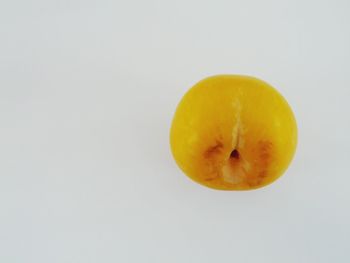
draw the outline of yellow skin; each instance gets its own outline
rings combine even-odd
[[[210,188],[225,190],[246,190],[259,188],[271,183],[281,176],[287,168],[292,159],[295,152],[297,141],[297,126],[292,110],[284,98],[273,87],[262,81],[252,77],[233,75],[219,75],[204,79],[191,88],[183,97],[176,110],[170,132],[170,142],[173,155],[178,165],[183,171],[187,175],[195,181]]]

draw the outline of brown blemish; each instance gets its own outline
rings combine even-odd
[[[259,159],[257,166],[258,164],[259,169],[260,170],[256,171],[255,175],[250,178],[249,183],[250,186],[256,186],[262,183],[268,176],[268,169],[271,163],[272,156],[273,152],[273,144],[269,141],[259,141],[258,144],[258,149],[257,153],[258,161]]]
[[[213,173],[209,173],[208,176],[207,174],[205,178],[203,178],[204,181],[209,182],[217,180],[219,176],[220,176],[218,172],[211,172]]]
[[[203,180],[207,182],[215,181],[219,176],[218,171],[218,158],[224,147],[223,143],[219,140],[217,140],[215,144],[216,145],[211,146],[204,151],[203,156],[205,159],[206,170],[205,173]]]
[[[267,175],[267,171],[265,170],[263,170],[259,172],[258,177],[262,179],[264,179]]]
[[[210,158],[219,153],[220,153],[223,147],[223,145],[219,140],[218,142],[217,140],[216,145],[209,147],[204,153],[204,157],[206,158]]]
[[[251,179],[248,180],[247,179],[245,183],[251,188],[251,187],[255,187],[258,183],[255,181],[257,180]]]
[[[260,160],[264,163],[269,163],[267,162],[271,159],[272,143],[268,141],[260,141],[259,144],[259,154]]]
[[[261,184],[262,184],[262,183],[268,175],[267,170],[264,169],[256,173],[255,176],[250,177],[248,180],[248,185],[251,187],[255,187]]]
[[[204,181],[213,181],[218,178],[216,177],[211,177],[209,178],[204,178]]]

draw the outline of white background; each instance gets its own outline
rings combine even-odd
[[[226,0],[127,1],[113,0],[85,1],[73,0],[0,0],[0,263],[148,262],[192,263],[226,262],[307,263],[350,262],[350,167],[350,2],[346,0]],[[299,142],[296,157],[286,174],[274,184],[260,190],[244,192],[225,192],[211,190],[194,183],[181,173],[171,157],[168,140],[169,128],[176,105],[188,88],[204,77],[221,73],[246,74],[261,78],[273,85],[287,98],[295,113],[299,128]]]

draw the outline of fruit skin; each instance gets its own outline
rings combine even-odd
[[[252,77],[235,75],[218,75],[204,79],[192,87],[184,96],[177,107],[170,130],[170,143],[173,156],[181,170],[193,180],[208,187],[223,190],[247,190],[259,188],[271,183],[281,176],[287,168],[295,153],[297,142],[297,127],[293,112],[287,102],[278,91],[263,81]]]

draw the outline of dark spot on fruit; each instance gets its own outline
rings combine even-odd
[[[257,155],[259,162],[258,166],[259,164],[260,169],[255,176],[257,184],[261,184],[269,175],[269,168],[271,165],[273,161],[273,144],[269,141],[259,141],[258,146],[258,150]]]
[[[217,178],[205,178],[204,181],[213,181]]]
[[[204,153],[204,157],[206,158],[210,158],[215,155],[221,152],[222,148],[223,148],[223,144],[222,143],[218,141],[216,144],[216,145],[209,147]]]
[[[258,177],[262,179],[266,177],[267,175],[267,171],[265,170],[263,170],[259,172]]]
[[[235,149],[231,152],[230,157],[230,158],[237,159],[239,159],[240,156],[238,150]]]
[[[211,174],[206,176],[207,177],[203,179],[203,180],[208,182],[213,181],[217,179],[218,179],[219,175],[219,173],[215,172]]]
[[[259,144],[259,156],[261,160],[265,163],[266,163],[270,160],[271,156],[272,147],[272,143],[268,141],[260,141]]]
[[[249,186],[250,187],[257,187],[255,186],[259,185],[260,182],[258,181],[261,181],[256,178],[252,178],[250,179],[246,182]]]

